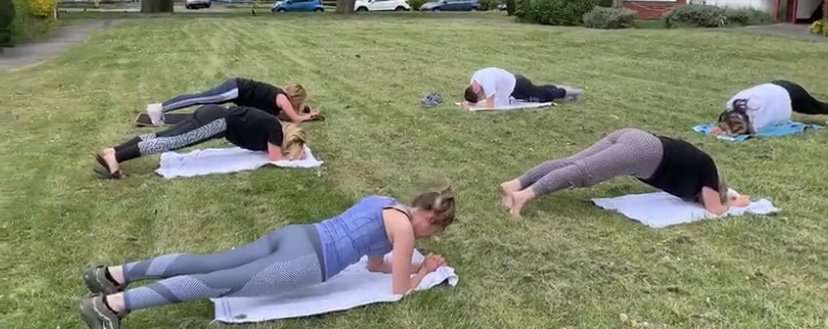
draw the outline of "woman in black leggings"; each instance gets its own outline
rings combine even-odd
[[[139,135],[116,147],[104,149],[101,154],[96,155],[96,159],[103,168],[94,169],[103,178],[119,179],[123,176],[119,166],[122,162],[146,155],[160,153],[198,144],[212,139],[224,137],[233,144],[248,150],[267,152],[271,161],[277,161],[285,158],[292,160],[303,157],[303,147],[305,139],[303,130],[296,124],[288,124],[283,128],[277,117],[252,107],[233,107],[227,108],[217,105],[206,105],[197,109],[191,117],[162,132]]]
[[[712,133],[717,134],[754,134],[771,125],[791,120],[792,114],[796,113],[808,115],[828,115],[828,103],[820,101],[812,96],[801,86],[790,81],[779,80],[759,85],[741,91],[731,98],[726,104],[726,110],[719,115],[718,126]]]

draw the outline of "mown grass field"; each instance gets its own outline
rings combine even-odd
[[[350,18],[327,15],[176,17],[135,19],[99,34],[48,64],[0,77],[0,328],[82,328],[75,301],[86,292],[79,274],[88,264],[113,264],[175,251],[211,252],[245,243],[287,223],[310,223],[337,213],[365,194],[383,194],[408,199],[425,187],[452,184],[459,190],[459,221],[440,238],[420,246],[443,254],[462,276],[459,287],[419,293],[394,304],[377,305],[319,317],[261,324],[259,328],[828,328],[828,223],[824,197],[828,191],[828,131],[730,145],[690,132],[691,125],[715,119],[726,98],[744,86],[773,79],[792,79],[828,99],[828,45],[741,33],[736,30],[647,30],[603,31],[518,24],[496,15],[366,15]],[[169,181],[156,177],[157,155],[125,163],[126,181],[102,181],[92,177],[93,153],[140,132],[130,123],[148,102],[161,101],[180,92],[202,89],[237,75],[276,83],[303,82],[328,121],[307,124],[311,146],[327,163],[320,171],[267,170]],[[776,216],[715,220],[656,231],[594,207],[588,199],[650,190],[632,179],[619,179],[588,189],[565,191],[539,199],[524,209],[525,219],[513,220],[499,205],[497,184],[546,159],[568,155],[622,127],[638,127],[688,140],[712,154],[734,187],[750,195],[770,198],[784,211]],[[474,69],[494,65],[522,73],[539,82],[557,82],[584,87],[585,101],[548,110],[507,113],[465,113],[453,107]],[[212,305],[205,301],[132,313],[123,323],[126,328],[211,328]],[[448,104],[436,109],[421,109],[418,99],[431,90],[441,92]]]

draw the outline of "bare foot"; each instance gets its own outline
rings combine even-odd
[[[511,197],[512,203],[510,209],[510,213],[515,217],[520,218],[521,214],[520,213],[522,209],[526,202],[534,198],[535,196],[534,192],[530,189],[526,189],[518,192],[511,193]]]
[[[108,165],[108,170],[109,168],[110,173],[114,173],[118,171],[119,169],[119,164],[115,156],[115,150],[111,148],[108,148],[103,150],[102,154],[102,158],[105,160]]]
[[[520,190],[520,184],[516,179],[511,181],[505,182],[500,185],[501,194],[502,200],[502,206],[506,208],[511,208],[512,203],[512,199],[511,194]]]

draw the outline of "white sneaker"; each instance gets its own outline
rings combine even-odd
[[[147,105],[146,110],[152,124],[156,126],[160,126],[164,124],[164,120],[163,107],[161,103],[155,103]]]
[[[560,85],[557,87],[564,89],[566,93],[565,98],[564,96],[564,101],[572,102],[576,102],[580,100],[584,90],[564,85]]]

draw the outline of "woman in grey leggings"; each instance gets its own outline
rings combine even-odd
[[[417,239],[426,239],[441,232],[454,221],[455,207],[454,193],[450,188],[442,191],[420,194],[409,207],[392,198],[377,196],[365,197],[343,213],[316,224],[291,225],[275,230],[258,240],[241,247],[209,255],[175,253],[117,266],[89,268],[82,277],[93,295],[81,300],[80,306],[82,318],[91,329],[105,328],[110,329],[120,328],[120,321],[128,312],[175,303],[209,298],[262,296],[304,287],[326,281],[367,254],[369,271],[390,273],[392,278],[392,291],[396,294],[406,294],[412,291],[426,275],[446,263],[440,255],[428,255],[422,263],[412,263],[413,248]],[[130,283],[147,279],[162,279],[151,284],[135,288],[125,289]],[[392,251],[391,262],[386,262],[383,256]]]
[[[502,202],[514,216],[519,217],[522,209],[526,202],[539,196],[557,191],[567,187],[588,187],[615,177],[627,175],[635,177],[645,183],[688,201],[700,202],[711,212],[718,215],[727,211],[730,205],[745,206],[750,202],[747,196],[739,196],[733,192],[728,195],[728,188],[719,175],[715,163],[709,155],[685,141],[654,135],[638,129],[627,128],[613,132],[584,151],[563,159],[546,161],[519,177],[501,184]]]

